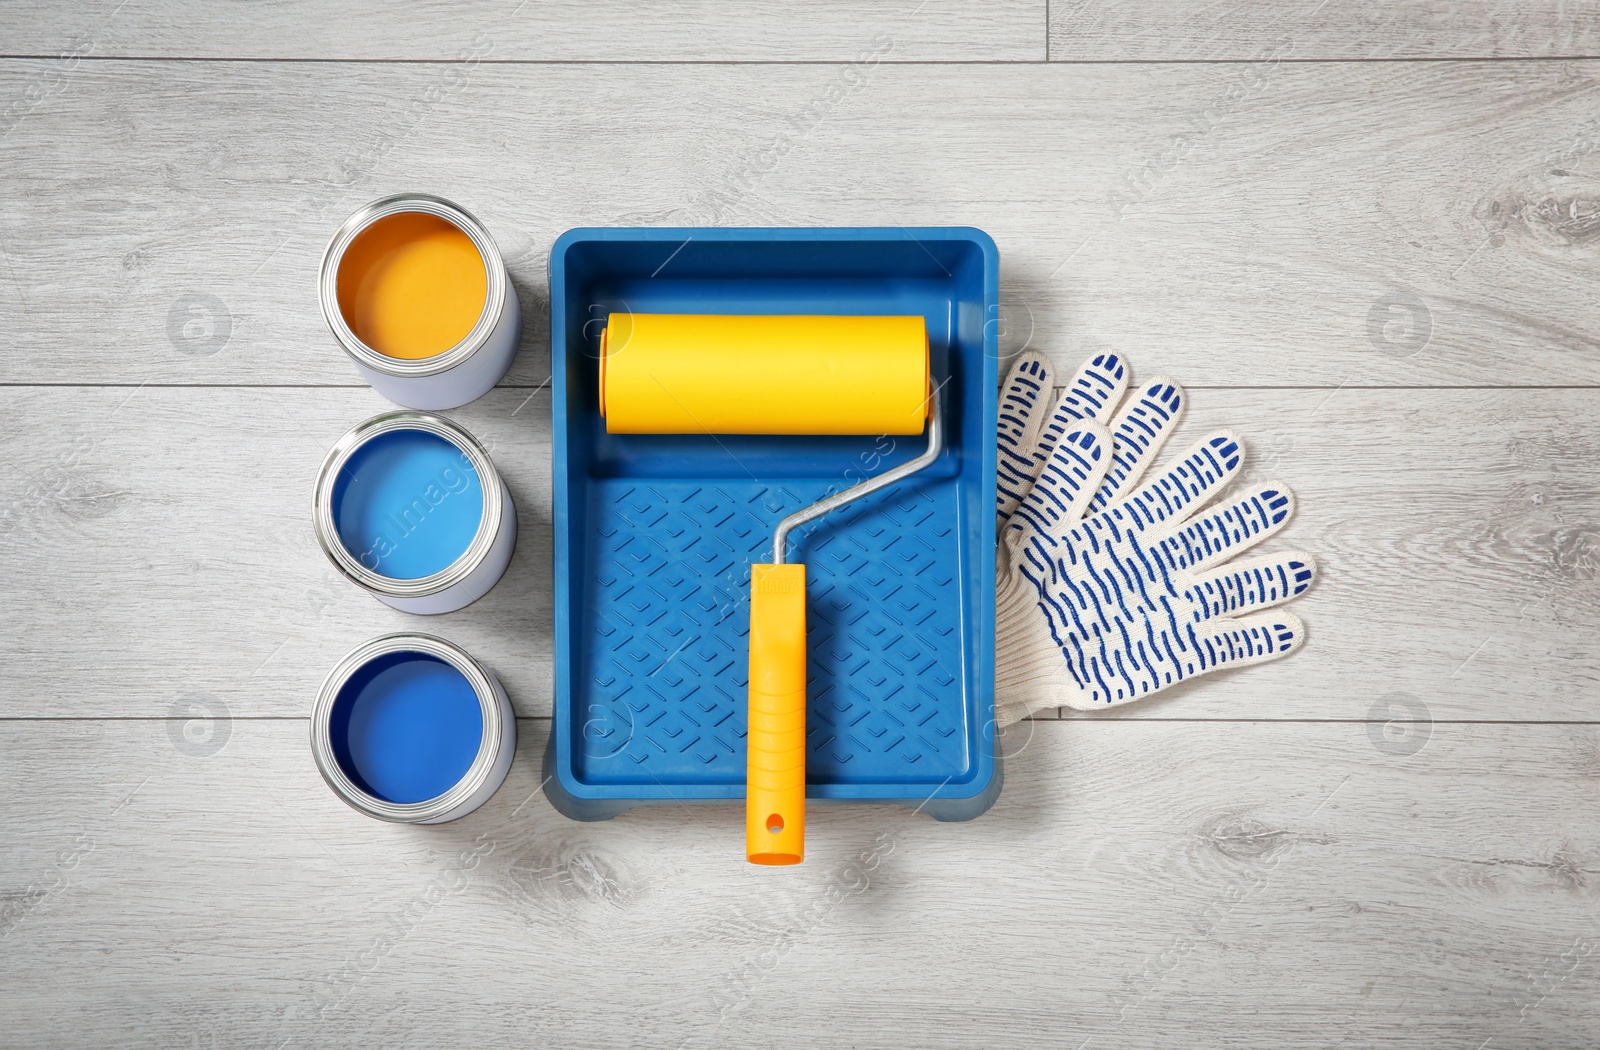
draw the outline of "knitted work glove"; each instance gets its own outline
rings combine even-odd
[[[1099,709],[1153,694],[1180,681],[1224,667],[1243,666],[1287,655],[1305,636],[1300,620],[1285,613],[1259,613],[1305,591],[1316,572],[1310,556],[1297,552],[1227,562],[1284,526],[1292,510],[1292,495],[1280,485],[1259,486],[1215,509],[1206,507],[1239,472],[1243,456],[1237,437],[1227,430],[1210,434],[1143,487],[1133,487],[1177,423],[1184,394],[1167,379],[1153,380],[1116,411],[1127,381],[1127,368],[1115,355],[1103,354],[1086,363],[1049,414],[1042,411],[1051,394],[1050,369],[1042,357],[1026,354],[1014,367],[1001,394],[997,512],[1009,565],[1001,574],[997,597],[996,719],[1002,726],[1043,708]]]

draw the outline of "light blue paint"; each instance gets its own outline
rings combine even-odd
[[[455,667],[435,657],[412,651],[382,655],[356,671],[342,688],[330,715],[330,739],[336,761],[353,782],[367,793],[388,802],[405,804],[425,801],[442,795],[466,776],[482,744],[483,726],[481,706],[472,685]]]
[[[351,453],[334,485],[332,510],[335,527],[342,545],[367,568],[392,579],[420,579],[446,569],[465,553],[480,528],[484,502],[481,482],[467,455],[451,441],[425,430],[398,430],[379,434]]]

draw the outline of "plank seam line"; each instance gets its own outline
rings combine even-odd
[[[456,60],[440,59],[268,57],[234,56],[82,55],[81,63],[186,63],[368,65],[457,65]],[[912,67],[937,66],[1224,66],[1259,64],[1259,57],[1210,59],[955,59],[883,60],[879,65]],[[853,59],[756,59],[734,60],[687,59],[481,59],[477,64],[481,66],[818,66],[850,67]],[[1538,63],[1600,60],[1600,54],[1521,55],[1488,55],[1396,57],[1278,58],[1283,65],[1419,64],[1458,63]],[[0,61],[58,62],[59,54],[0,54]]]

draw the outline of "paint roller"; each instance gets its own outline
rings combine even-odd
[[[600,408],[609,434],[809,435],[928,435],[926,450],[916,458],[785,517],[775,526],[771,563],[751,565],[747,763],[747,859],[754,864],[799,864],[804,852],[807,657],[804,565],[787,561],[787,537],[796,528],[930,466],[942,449],[942,422],[930,380],[927,332],[922,316],[741,316],[611,313],[602,334],[599,366]]]

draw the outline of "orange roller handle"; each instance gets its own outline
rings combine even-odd
[[[747,860],[755,864],[782,865],[801,863],[804,852],[807,653],[804,564],[753,564],[751,580],[747,762]]]

